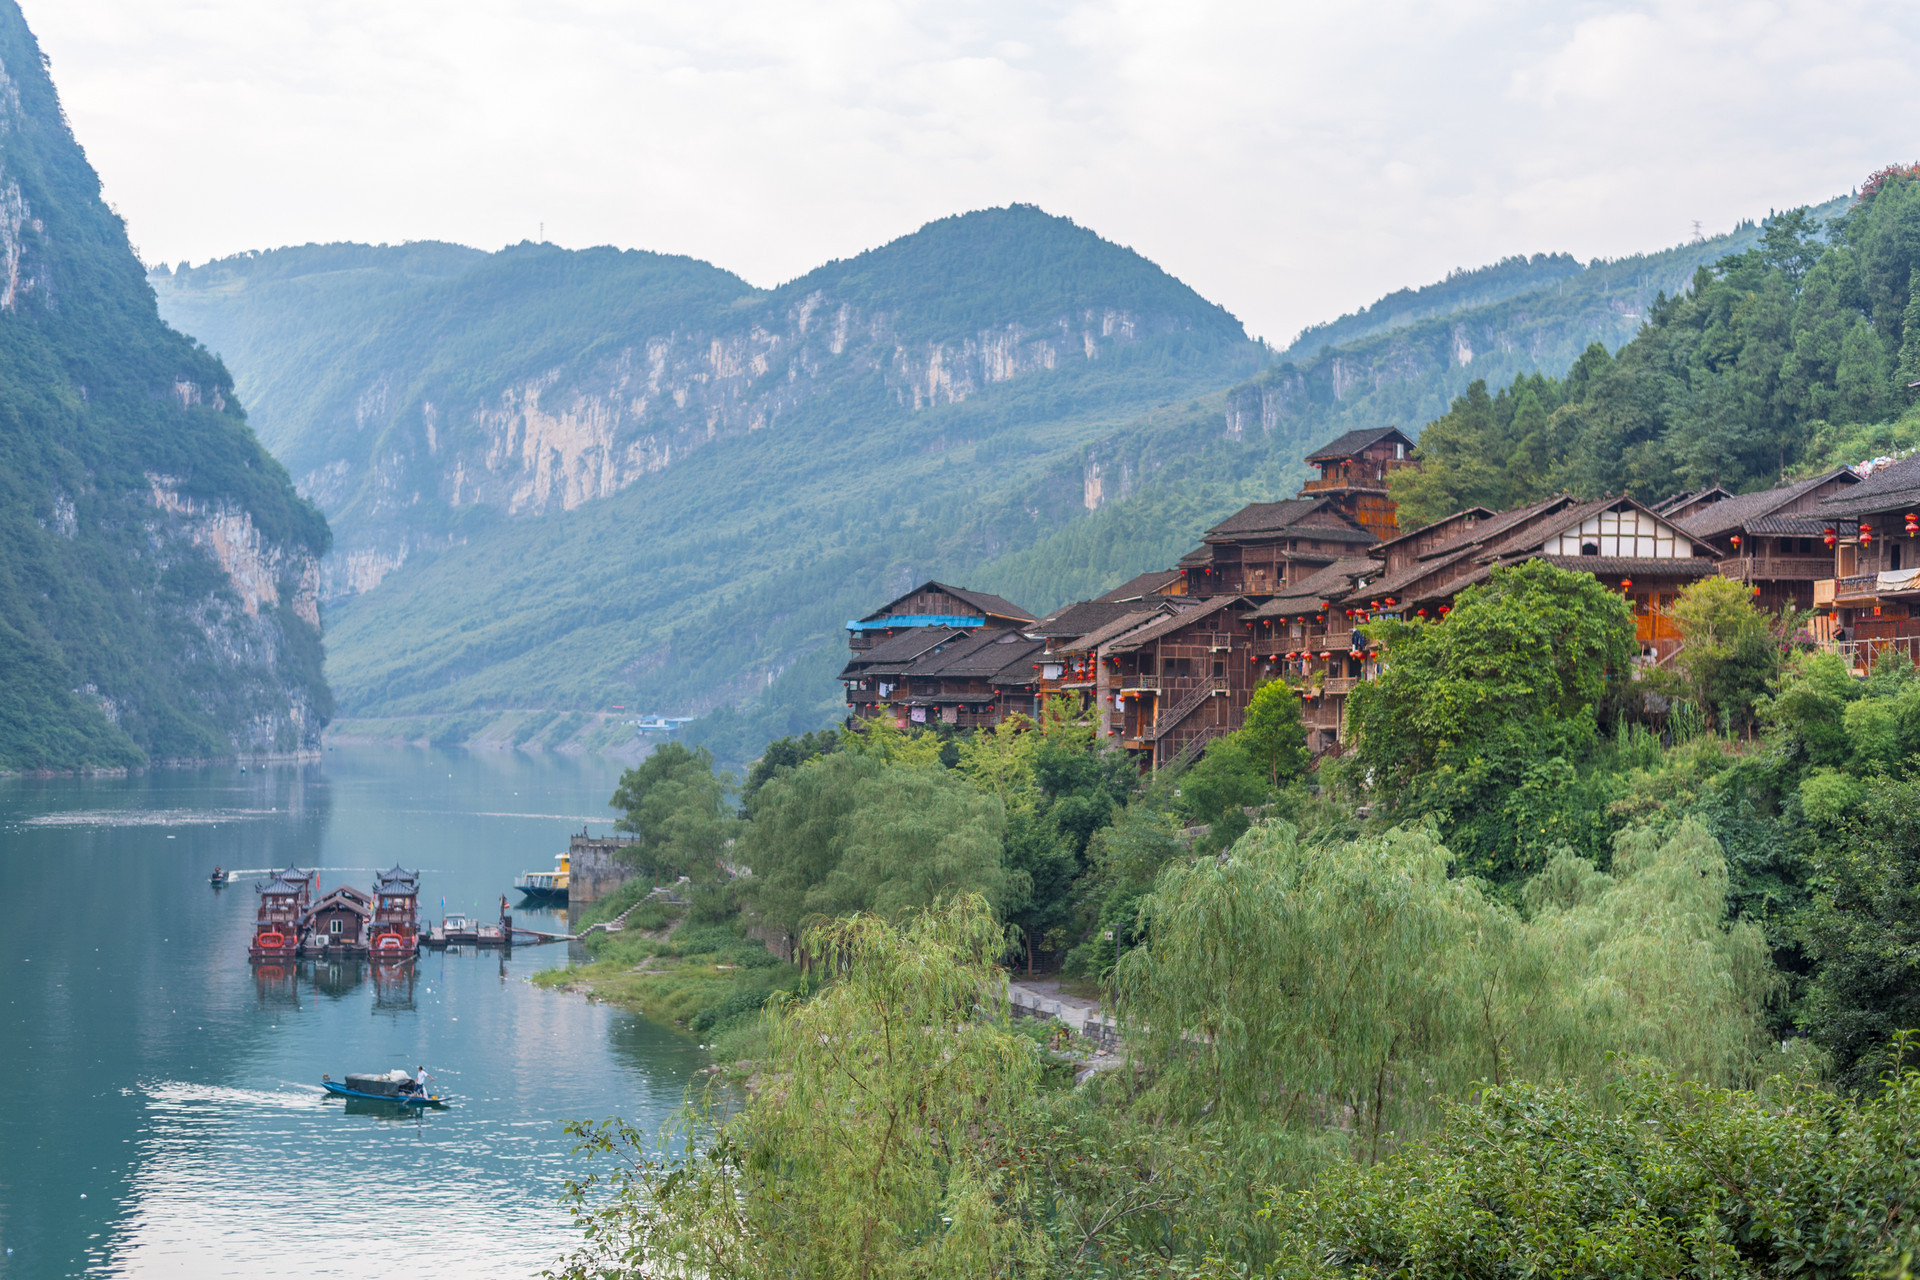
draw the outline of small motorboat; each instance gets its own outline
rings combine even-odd
[[[216,867],[211,874],[210,879],[211,886],[217,889],[223,887],[228,880],[227,874],[221,867]]]
[[[330,1076],[323,1075],[322,1086],[330,1094],[356,1099],[388,1103],[393,1105],[444,1108],[446,1103],[439,1095],[420,1090],[409,1073],[403,1070],[396,1069],[382,1074],[348,1074],[343,1083],[332,1081]]]

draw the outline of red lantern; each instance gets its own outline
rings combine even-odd
[[[1355,613],[1354,609],[1347,609],[1345,612],[1345,616],[1349,618],[1353,618]]]
[[[1397,603],[1396,599],[1392,597],[1388,597],[1385,601],[1386,605],[1393,606]]]
[[[1442,617],[1450,613],[1450,605],[1441,605],[1438,612]]]
[[[1424,619],[1427,615],[1427,611],[1423,608],[1416,610],[1416,616]]]
[[[1920,515],[1910,511],[1905,517],[1906,532],[1910,538],[1920,533]]]
[[[1739,534],[1733,534],[1730,540],[1732,547],[1736,550],[1740,547],[1742,539]]]
[[[1859,540],[1862,545],[1871,545],[1873,538],[1873,531],[1870,525],[1864,523],[1859,526]]]
[[[1628,590],[1632,587],[1632,580],[1629,578],[1623,578],[1621,581],[1621,588],[1624,592]]]
[[[1830,526],[1825,528],[1824,533],[1823,540],[1826,546],[1831,549],[1836,545],[1837,539],[1836,530]]]

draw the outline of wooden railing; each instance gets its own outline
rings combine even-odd
[[[1157,742],[1217,692],[1225,692],[1227,686],[1221,681],[1203,682],[1172,708],[1161,715],[1154,727],[1142,734],[1144,739]]]
[[[1831,576],[1834,567],[1831,557],[1797,557],[1752,556],[1724,560],[1716,567],[1720,575],[1740,581],[1769,580],[1819,580]]]
[[[1878,573],[1852,575],[1835,579],[1835,600],[1841,600],[1853,598],[1871,597],[1877,594]]]

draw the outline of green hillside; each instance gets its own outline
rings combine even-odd
[[[0,0],[0,57],[7,91],[0,101],[0,476],[0,769],[117,768],[170,759],[313,747],[331,707],[321,672],[314,589],[328,531],[319,513],[295,496],[281,467],[253,440],[220,360],[162,323],[121,221],[101,200],[99,181],[69,129],[37,44],[14,0]]]
[[[455,741],[480,732],[526,744],[618,739],[635,712],[708,714],[690,733],[732,759],[750,755],[765,737],[833,714],[844,621],[920,577],[956,576],[1042,610],[1178,557],[1205,527],[1244,502],[1292,494],[1306,448],[1353,426],[1392,421],[1417,431],[1476,381],[1562,373],[1595,341],[1616,349],[1641,329],[1660,296],[1683,290],[1699,266],[1756,245],[1760,229],[1585,268],[1563,254],[1511,260],[1388,298],[1306,336],[1282,359],[1247,341],[1236,320],[1139,256],[1036,208],[1016,207],[942,219],[901,240],[762,292],[707,264],[653,254],[522,245],[488,256],[444,245],[308,247],[245,255],[155,278],[164,311],[232,357],[264,435],[333,520],[338,547],[329,565],[329,670],[354,728]]]

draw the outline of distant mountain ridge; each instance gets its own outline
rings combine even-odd
[[[821,397],[864,402],[868,412],[911,411],[960,402],[996,384],[1070,364],[1092,364],[1142,340],[1176,338],[1212,348],[1249,346],[1237,320],[1131,253],[1026,205],[938,220],[912,235],[761,293],[730,273],[690,259],[606,248],[573,252],[531,243],[476,257],[450,246],[310,246],[226,259],[154,278],[165,313],[217,349],[232,351],[263,436],[332,519],[339,545],[327,583],[330,598],[368,590],[416,550],[447,547],[488,519],[550,513],[608,497],[718,439],[778,428]]]
[[[1590,342],[1625,343],[1659,293],[1682,289],[1697,266],[1751,244],[1755,229],[1614,263],[1583,266],[1562,254],[1510,260],[1390,297],[1317,333],[1348,338],[1276,359],[1229,315],[1144,259],[1064,220],[1018,206],[958,216],[766,292],[708,264],[652,254],[521,245],[488,256],[446,245],[318,246],[246,255],[154,278],[164,312],[232,358],[263,434],[335,520],[341,547],[330,562],[329,669],[356,732],[536,744],[616,741],[635,712],[709,715],[687,731],[734,759],[750,758],[764,738],[833,716],[843,621],[925,575],[969,582],[1039,610],[1173,560],[1201,530],[1243,503],[1292,495],[1305,449],[1352,427],[1395,423],[1415,432],[1473,380],[1564,370]]]
[[[15,1],[0,0],[0,461],[0,770],[60,770],[134,767],[148,762],[312,750],[331,711],[318,634],[319,558],[328,548],[325,520],[295,495],[282,468],[254,441],[220,361],[163,323],[120,219],[101,199],[99,181],[69,129],[42,54]]]

